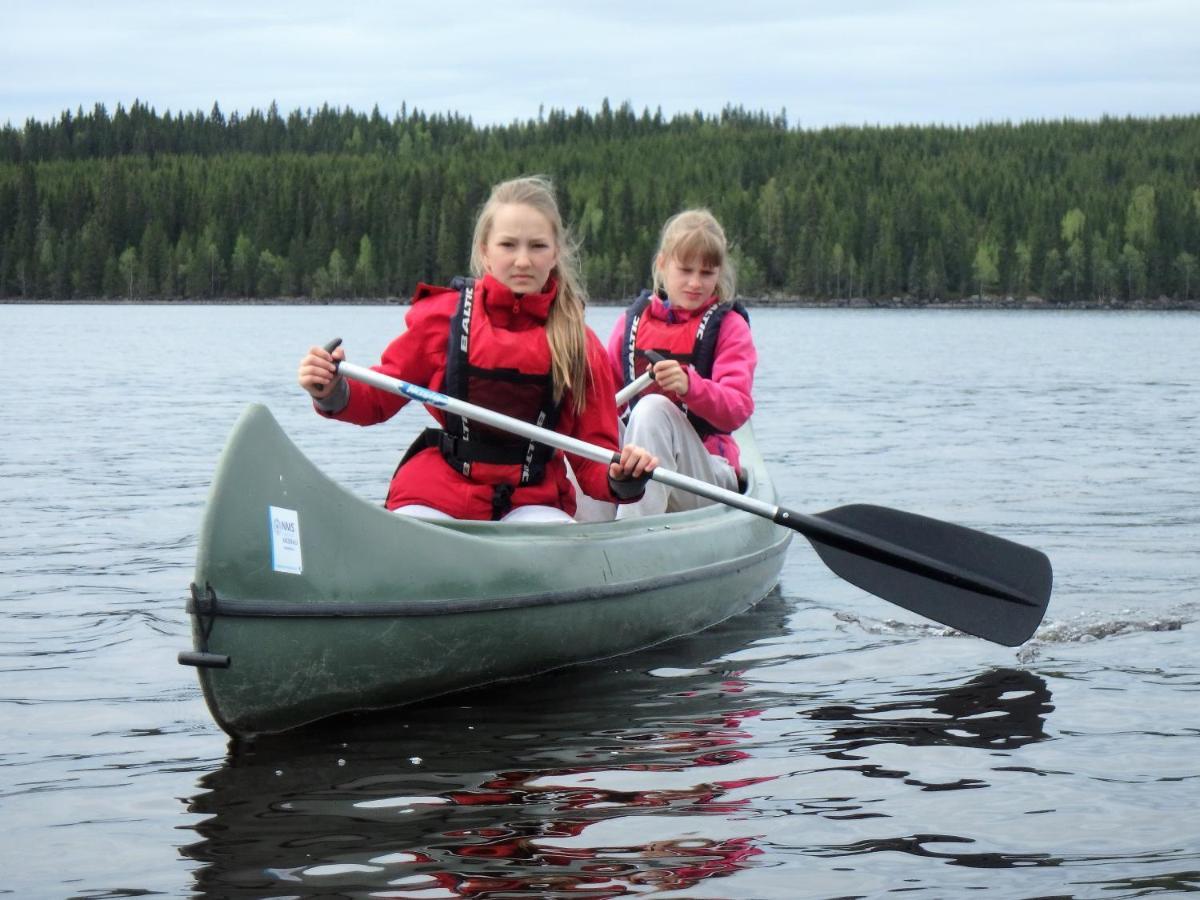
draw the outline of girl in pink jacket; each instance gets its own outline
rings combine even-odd
[[[738,487],[739,451],[731,432],[743,425],[753,412],[752,385],[757,358],[745,310],[734,299],[736,280],[723,227],[707,209],[692,209],[675,215],[665,223],[652,267],[653,289],[642,293],[616,322],[607,349],[620,383],[628,384],[652,366],[645,352],[656,351],[666,358],[652,365],[654,381],[647,392],[631,401],[624,439],[648,451],[670,469],[735,491]],[[641,501],[619,507],[617,518],[696,508],[712,501],[650,481]]]

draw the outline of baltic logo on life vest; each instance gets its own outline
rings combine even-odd
[[[271,506],[269,510],[269,520],[271,535],[271,547],[272,567],[274,571],[296,574],[302,574],[302,555],[299,524],[297,511]]]
[[[468,350],[471,318],[473,307],[474,281],[470,280],[463,289],[462,299],[462,334],[460,340],[461,351],[465,354]]]

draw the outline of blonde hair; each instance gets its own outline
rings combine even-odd
[[[670,259],[685,262],[698,260],[704,265],[720,268],[716,292],[721,303],[733,300],[736,294],[736,271],[729,257],[728,241],[721,225],[707,208],[685,210],[669,218],[662,229],[659,246],[652,261],[653,290],[657,293],[663,289],[664,283],[662,263]]]
[[[482,254],[493,225],[497,209],[503,205],[514,204],[525,205],[543,214],[551,225],[558,252],[557,262],[551,272],[558,285],[557,296],[549,311],[546,328],[552,361],[551,379],[555,401],[560,402],[568,389],[572,392],[575,412],[583,412],[586,400],[587,362],[585,312],[587,297],[579,272],[578,247],[563,221],[555,196],[552,182],[544,176],[536,175],[507,180],[494,186],[478,217],[474,231],[470,264],[473,276],[480,277],[486,272]]]

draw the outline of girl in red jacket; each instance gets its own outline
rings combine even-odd
[[[407,330],[388,345],[374,370],[608,448],[619,447],[612,370],[602,345],[583,320],[586,296],[579,279],[575,249],[565,229],[548,179],[526,176],[496,185],[477,220],[472,247],[472,279],[456,279],[449,288],[419,284],[406,317]],[[577,504],[561,451],[432,409],[441,427],[427,430],[415,442],[392,477],[386,508],[420,517],[537,521],[571,521]],[[334,362],[344,359],[344,351],[312,347],[300,363],[298,379],[321,415],[365,426],[387,420],[408,402],[406,398],[337,376]],[[582,490],[597,500],[620,503],[641,496],[645,476],[658,461],[637,445],[624,446],[619,464],[602,464],[571,455],[570,462]]]
[[[735,276],[723,227],[707,209],[681,211],[665,224],[653,263],[653,290],[644,291],[617,322],[607,344],[611,362],[620,383],[628,384],[650,366],[644,352],[654,350],[668,358],[653,364],[654,383],[647,394],[632,400],[624,439],[645,449],[676,471],[735,491],[738,487],[739,451],[731,432],[747,422],[753,410],[752,388],[756,354],[745,310],[735,300]],[[618,508],[617,518],[696,508],[711,501],[652,482],[646,484],[644,500]]]

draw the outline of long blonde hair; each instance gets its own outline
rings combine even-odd
[[[586,403],[587,363],[585,313],[587,297],[579,272],[578,247],[563,221],[555,196],[552,182],[544,176],[534,175],[504,181],[494,186],[477,219],[472,242],[471,269],[473,275],[480,278],[485,272],[483,249],[488,240],[498,207],[508,204],[526,205],[543,214],[551,225],[558,250],[557,262],[551,272],[558,285],[557,296],[550,308],[546,328],[552,362],[551,378],[555,400],[560,402],[568,389],[572,392],[575,412],[582,412]]]
[[[708,209],[699,208],[682,211],[668,219],[661,232],[659,247],[652,260],[653,289],[657,293],[662,290],[664,283],[662,263],[671,259],[683,262],[699,260],[702,264],[720,268],[715,292],[721,302],[731,301],[736,295],[736,271],[729,257],[727,238],[721,225]]]

